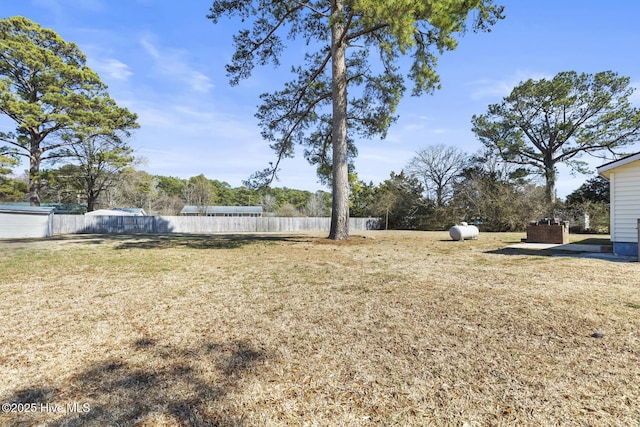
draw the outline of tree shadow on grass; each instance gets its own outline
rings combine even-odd
[[[249,342],[242,340],[219,343],[210,342],[191,348],[182,348],[160,343],[151,338],[144,337],[131,343],[131,357],[119,359],[109,359],[87,366],[64,384],[24,388],[0,399],[2,404],[29,405],[34,411],[22,411],[0,414],[8,419],[2,425],[22,426],[43,425],[50,427],[162,425],[183,426],[242,426],[246,417],[232,401],[226,398],[228,394],[238,390],[242,381],[252,376],[260,364],[269,357],[264,350],[256,349]]]
[[[114,249],[163,249],[180,248],[205,249],[234,249],[253,244],[275,244],[279,242],[297,243],[302,242],[312,242],[318,238],[312,235],[243,233],[209,234],[180,234],[176,233],[166,234],[147,234],[143,233],[131,234],[115,234],[88,234],[58,235],[47,238],[0,239],[0,248],[34,248],[61,247],[68,245],[91,245],[114,244]]]
[[[226,234],[206,235],[181,234],[177,235],[158,235],[130,236],[116,245],[114,249],[164,249],[179,248],[204,249],[234,249],[249,245],[258,243],[269,244],[274,244],[277,242],[305,242],[310,241],[310,237],[291,235],[270,235],[248,234]]]
[[[118,243],[114,248],[119,250],[138,249],[167,249],[180,248],[203,249],[235,249],[253,243],[250,239],[224,235],[224,236],[183,235],[174,235],[166,236],[149,235],[145,236],[129,236],[129,238]]]
[[[275,244],[279,242],[295,243],[300,242],[312,242],[315,238],[314,236],[274,234],[147,234],[93,234],[59,235],[49,238],[27,239],[4,239],[0,241],[0,246],[13,247],[40,247],[50,245],[99,245],[113,243],[115,249],[163,249],[180,248],[205,249],[233,249],[256,243],[269,244]]]

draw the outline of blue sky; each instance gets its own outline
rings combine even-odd
[[[267,144],[263,141],[254,115],[262,93],[278,89],[290,78],[288,66],[257,68],[251,78],[234,87],[229,86],[224,67],[233,54],[232,37],[238,30],[237,23],[225,20],[216,26],[206,17],[212,2],[208,0],[169,1],[165,0],[2,0],[1,17],[21,15],[57,32],[67,41],[76,43],[86,55],[90,67],[97,71],[117,103],[138,114],[141,127],[129,141],[139,155],[148,160],[141,168],[151,173],[185,178],[199,174],[237,186],[252,173],[265,167],[275,158]],[[407,95],[400,104],[398,122],[390,129],[386,140],[359,141],[356,170],[360,179],[378,183],[388,178],[391,171],[399,172],[420,148],[436,144],[454,145],[473,155],[482,147],[471,131],[471,116],[485,113],[489,104],[498,102],[520,82],[528,79],[551,78],[560,71],[595,72],[610,70],[631,78],[632,85],[640,89],[640,63],[637,52],[640,41],[640,2],[621,0],[598,1],[594,0],[495,0],[505,6],[506,19],[499,21],[490,33],[469,33],[462,37],[456,50],[443,54],[438,67],[443,89],[416,99]],[[314,191],[325,188],[318,183],[314,168],[306,164],[300,147],[297,158],[283,160],[280,180],[273,185]],[[591,176],[573,176],[562,167],[557,191],[563,198]],[[302,51],[294,46],[285,52],[285,62],[299,63]],[[640,107],[639,90],[634,96],[633,103]],[[604,162],[597,160],[592,163],[594,167]],[[640,151],[636,146],[628,151]]]

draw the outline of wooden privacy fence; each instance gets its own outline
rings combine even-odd
[[[322,217],[217,217],[195,216],[95,216],[73,215],[53,215],[53,234],[80,234],[84,233],[99,234],[132,234],[136,233],[157,234],[179,233],[196,234],[246,232],[284,232],[307,231],[328,231],[330,227],[330,218]],[[350,230],[374,230],[379,229],[379,218],[350,218],[349,223]]]

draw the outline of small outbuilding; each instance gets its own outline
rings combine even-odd
[[[597,168],[598,174],[608,180],[610,184],[610,232],[614,253],[623,256],[638,256],[638,225],[640,218],[640,152],[603,165]]]
[[[0,205],[0,238],[39,238],[52,236],[53,232],[53,214],[55,209],[52,207],[39,207],[6,205]]]

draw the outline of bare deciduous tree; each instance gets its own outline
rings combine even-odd
[[[207,207],[213,203],[215,198],[215,191],[211,182],[202,174],[191,178],[190,179],[187,187],[187,191],[190,197],[187,201],[191,204],[197,206],[199,215],[206,215]]]
[[[317,192],[309,198],[305,206],[304,210],[306,215],[310,217],[322,217],[326,215],[327,211],[327,203],[325,197],[325,193],[321,192]]]
[[[435,202],[436,207],[441,207],[449,200],[453,193],[453,184],[467,166],[469,162],[469,158],[463,151],[456,147],[439,144],[420,149],[407,165],[406,169],[410,176],[417,178],[421,181],[425,189],[426,196]]]
[[[263,208],[264,212],[269,213],[274,212],[277,202],[276,198],[269,194],[265,194],[262,198],[261,204]]]

